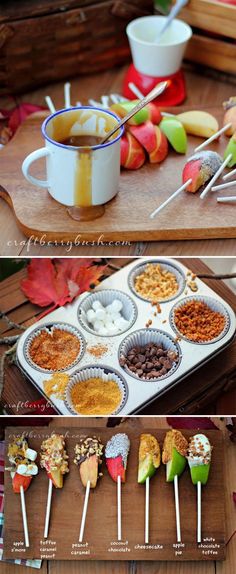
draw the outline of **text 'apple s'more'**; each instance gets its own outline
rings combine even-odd
[[[98,471],[102,463],[103,449],[104,448],[100,438],[94,436],[92,437],[81,438],[75,447],[75,454],[74,463],[79,467],[79,471],[82,484],[86,488],[85,494],[83,510],[80,529],[79,542],[83,542],[84,533],[90,488],[94,489],[96,487],[98,479],[103,474]]]
[[[40,463],[41,467],[45,469],[49,478],[48,493],[46,512],[44,534],[44,538],[48,538],[52,493],[52,487],[59,488],[63,488],[63,475],[69,472],[68,463],[68,456],[65,449],[65,441],[63,435],[60,435],[53,432],[50,437],[44,440],[41,446],[41,459]]]
[[[156,438],[152,435],[147,433],[148,434],[142,434],[140,438],[139,451],[138,479],[138,484],[146,484],[145,509],[145,544],[149,544],[149,486],[150,480],[154,475],[157,469],[161,463],[161,458],[160,447],[158,442]]]
[[[121,483],[125,483],[125,478],[128,458],[130,447],[130,441],[128,437],[125,433],[119,433],[111,437],[111,438],[107,443],[105,450],[105,456],[107,468],[109,473],[111,477],[117,484],[117,537],[118,541],[122,541],[122,521],[121,514],[122,516],[121,505]]]
[[[211,459],[212,447],[210,443],[208,438],[203,434],[195,434],[190,440],[188,448],[188,452],[187,457],[189,465],[191,477],[193,484],[197,486],[197,513],[198,517],[197,524],[197,542],[201,543],[202,536],[201,531],[201,486],[206,485],[209,476]]]
[[[29,548],[29,539],[27,518],[25,500],[25,492],[28,488],[34,476],[38,474],[38,467],[35,461],[37,457],[37,452],[29,447],[26,439],[23,434],[21,437],[15,437],[8,447],[8,457],[11,467],[5,469],[10,471],[12,479],[13,492],[20,494],[21,500],[21,505],[25,542],[25,546]]]
[[[166,478],[167,482],[174,482],[175,505],[176,517],[177,543],[181,542],[181,533],[180,516],[179,501],[178,478],[183,472],[185,468],[187,461],[186,459],[188,446],[188,442],[181,432],[174,429],[167,432],[164,441],[162,456],[162,461],[166,466]]]

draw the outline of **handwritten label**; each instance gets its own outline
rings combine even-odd
[[[162,544],[137,544],[134,546],[134,550],[142,550],[140,551],[147,550],[163,550],[163,548],[164,548]]]
[[[11,549],[11,553],[25,553],[26,551],[25,545],[23,541],[16,541],[14,542],[13,543],[13,547]]]
[[[72,544],[71,555],[74,556],[89,556],[90,554],[90,550],[88,542],[84,542],[86,543],[74,543]]]
[[[177,557],[181,557],[183,555],[183,551],[185,547],[185,544],[181,542],[182,543],[175,543],[173,544],[174,554]]]
[[[124,541],[111,541],[110,543],[110,547],[108,547],[108,552],[113,553],[128,553],[131,551],[128,545],[128,540]]]
[[[57,547],[56,542],[56,541],[49,539],[45,539],[47,540],[40,540],[40,558],[43,559],[52,559],[56,558]]]
[[[217,543],[214,537],[204,537],[202,543],[198,544],[199,551],[200,549],[203,556],[216,556],[218,555],[218,551],[220,548],[220,544]]]

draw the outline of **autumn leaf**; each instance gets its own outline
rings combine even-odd
[[[233,501],[235,504],[236,506],[236,492],[233,492]]]
[[[98,260],[87,258],[63,258],[59,259],[37,258],[31,260],[27,268],[27,277],[21,281],[21,288],[28,299],[33,303],[41,307],[53,306],[46,312],[50,312],[59,306],[63,306],[85,291],[90,290],[92,285],[96,285],[105,268],[103,265],[94,265]]]
[[[9,118],[8,126],[12,132],[14,134],[17,129],[19,126],[28,116],[37,111],[45,110],[47,108],[29,103],[22,103],[11,110]]]
[[[172,428],[179,429],[193,429],[200,430],[217,429],[216,425],[213,423],[209,417],[182,417],[179,416],[175,417],[167,417],[167,422]]]

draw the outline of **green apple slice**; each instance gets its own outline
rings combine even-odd
[[[159,126],[161,130],[165,135],[170,143],[177,153],[185,154],[187,150],[187,138],[185,130],[181,122],[174,118],[164,118],[161,122]]]
[[[201,482],[201,484],[206,485],[206,484],[208,480],[210,468],[210,463],[206,464],[205,464],[194,466],[193,465],[190,469],[191,478],[194,485],[195,485],[199,482]]]
[[[151,478],[155,473],[161,462],[160,449],[157,439],[153,435],[146,433],[148,434],[142,434],[140,438],[139,453],[138,479],[138,483],[142,484],[146,482],[147,478]]]
[[[226,159],[230,153],[231,155],[232,153],[232,157],[231,159],[227,165],[227,167],[234,167],[232,166],[236,165],[236,132],[230,139],[228,144],[225,150],[224,155],[224,159]]]
[[[141,462],[140,462],[138,470],[138,483],[141,484],[145,483],[145,482],[148,477],[150,478],[155,474],[156,470],[156,468],[153,463],[152,455],[150,454]]]
[[[176,475],[179,476],[182,474],[185,468],[186,464],[186,458],[177,451],[175,447],[173,447],[171,460],[168,461],[166,465],[166,478],[167,482],[173,482]]]

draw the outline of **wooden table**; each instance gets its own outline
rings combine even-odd
[[[215,414],[236,414],[236,339],[223,353],[215,357],[195,373],[188,377],[176,388],[171,389],[164,395],[143,410],[141,414],[159,414],[164,415],[169,413],[186,414],[200,413]],[[20,281],[25,275],[24,269],[2,282],[0,286],[0,309],[8,314],[9,318],[23,325],[30,326],[36,319],[43,309],[29,303],[20,288]],[[2,405],[9,414],[32,414],[32,409],[27,408],[26,402],[38,400],[41,396],[31,383],[24,378],[16,366],[8,365],[6,371],[4,390],[2,398]],[[236,310],[236,297],[222,281],[209,279],[205,282],[210,286],[220,295]],[[200,259],[185,259],[181,261],[197,274],[202,273],[212,273]],[[6,327],[6,323],[1,320],[0,324],[1,334],[16,334],[16,330],[9,331]],[[117,266],[123,266],[130,261],[124,258],[109,261]],[[107,269],[107,273],[113,273],[112,269]],[[6,348],[1,347],[0,354]]]
[[[60,245],[55,246],[51,245],[30,244],[17,226],[9,206],[5,204],[4,200],[0,198],[0,227],[1,231],[0,246],[0,255],[12,256],[39,255],[43,256],[78,255],[90,255],[96,252],[96,256],[107,255],[123,256],[156,254],[163,255],[196,255],[200,256],[209,255],[231,255],[235,254],[236,239],[222,239],[182,241],[140,242],[127,245],[98,246],[94,247],[87,245],[68,248]],[[222,76],[216,74],[216,78],[207,76],[201,69],[185,66],[186,70],[187,97],[186,104],[197,106],[201,105],[212,106],[220,105],[234,93],[235,87],[226,76],[222,82]],[[72,101],[80,100],[85,104],[89,95],[98,100],[102,94],[120,92],[123,78],[126,68],[122,67],[110,70],[106,72],[72,80]],[[45,105],[44,95],[50,94],[57,109],[63,106],[63,82],[45,87],[17,98],[19,102],[29,102],[41,105]],[[9,106],[9,100],[0,98],[0,107]]]
[[[63,561],[43,562],[40,573],[47,574],[147,574],[235,574],[236,552],[236,536],[234,536],[228,544],[226,555],[226,560],[223,562],[187,562],[183,563],[169,562],[97,562],[69,562]],[[225,437],[225,461],[226,485],[225,492],[221,494],[225,497],[226,519],[226,539],[227,542],[235,529],[235,510],[232,498],[232,493],[235,489],[236,446],[228,439],[228,433],[225,429],[225,423],[215,417],[213,419],[217,426],[223,430]],[[21,566],[0,563],[0,574],[35,574],[37,570]],[[165,418],[155,418],[151,417],[148,421],[148,427],[153,429],[162,428],[167,428],[167,424]],[[90,426],[103,427],[108,423],[104,417],[103,419],[90,419]],[[57,417],[50,425],[61,427],[66,425],[66,417]],[[137,416],[135,424],[140,426],[140,433],[143,427],[147,426],[145,420]],[[125,421],[127,431],[127,425],[132,427],[134,423],[134,419],[130,418]],[[76,426],[79,422],[71,418],[69,422],[70,426]],[[88,425],[81,419],[80,427]],[[121,430],[124,423],[121,423],[117,429]],[[9,425],[12,424],[9,418]]]

